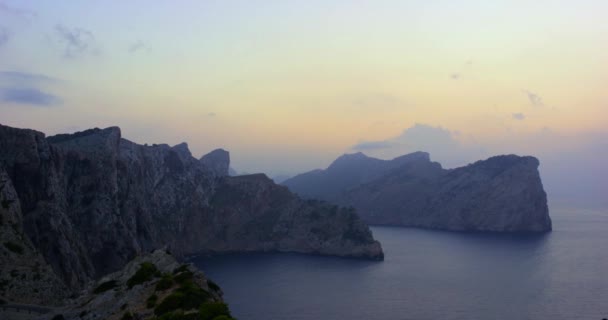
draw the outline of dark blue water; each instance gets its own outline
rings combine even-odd
[[[307,319],[481,319],[601,319],[608,316],[608,213],[567,210],[552,213],[554,228],[553,233],[533,236],[525,235],[466,234],[404,228],[382,227],[372,228],[375,237],[383,244],[386,261],[376,262],[290,254],[248,254],[198,258],[193,261],[222,287],[235,316],[240,320]]]

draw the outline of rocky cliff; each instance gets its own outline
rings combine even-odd
[[[379,242],[374,241],[368,228],[350,211],[325,204],[300,200],[283,187],[277,186],[264,176],[227,177],[228,155],[223,151],[217,151],[199,160],[192,157],[185,143],[172,147],[163,144],[150,146],[137,144],[122,138],[120,128],[93,129],[73,134],[45,138],[44,134],[31,130],[0,126],[0,164],[6,171],[6,179],[15,189],[15,202],[19,203],[23,218],[24,235],[63,281],[72,289],[82,288],[89,281],[118,270],[138,254],[167,246],[177,257],[204,252],[251,251],[286,251],[378,259],[383,258]]]
[[[361,165],[362,156],[357,156],[358,160],[352,161],[344,161],[344,156],[327,169],[303,174],[285,182],[292,191],[309,198],[317,197],[317,193],[309,192],[311,186],[323,184],[328,180],[334,180],[333,186],[339,185],[327,191],[322,197],[338,204],[353,206],[364,220],[370,224],[396,225],[421,227],[460,231],[485,231],[508,232],[528,231],[535,232],[549,231],[552,227],[548,211],[547,201],[538,170],[539,162],[536,158],[511,155],[494,157],[459,168],[448,170],[442,169],[441,165],[431,161],[427,153],[416,153],[389,161],[375,160],[365,160],[365,166]],[[367,171],[366,177],[361,178],[342,177],[356,171]],[[376,163],[381,167],[368,171],[369,163]]]
[[[58,305],[68,296],[69,290],[60,280],[28,238],[23,231],[23,222],[20,204],[15,190],[4,168],[0,164],[0,299],[30,304],[37,304]]]

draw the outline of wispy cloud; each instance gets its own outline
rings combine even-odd
[[[17,71],[0,71],[0,83],[4,82],[8,82],[12,84],[26,84],[49,83],[54,83],[61,82],[62,80],[41,74],[30,73]]]
[[[440,127],[436,127],[424,124],[416,124],[404,130],[400,135],[383,140],[361,142],[351,147],[351,150],[368,152],[373,155],[383,157],[392,157],[402,155],[406,153],[418,151],[425,151],[430,152],[433,158],[439,160],[448,167],[465,164],[475,159],[473,155],[477,155],[485,153],[480,146],[473,145],[467,146],[463,145],[457,138],[461,133]]]
[[[9,103],[21,104],[45,107],[48,107],[60,104],[62,99],[52,94],[44,92],[36,88],[2,88],[0,91],[0,98],[2,102]]]
[[[526,94],[529,101],[532,106],[539,107],[543,107],[544,105],[543,99],[537,94],[527,90],[523,90],[524,93]]]
[[[138,41],[130,45],[128,49],[129,53],[134,53],[142,51],[149,51],[149,48],[143,41],[139,40]]]
[[[0,26],[0,47],[4,46],[9,40],[10,38],[10,34],[7,28],[3,26]]]
[[[63,83],[63,80],[40,74],[17,71],[0,71],[0,102],[15,104],[22,104],[47,107],[57,105],[62,103],[62,99],[51,93],[49,93],[47,89],[52,86]]]
[[[55,26],[55,31],[59,40],[64,46],[64,57],[69,58],[76,58],[88,54],[96,55],[100,52],[94,36],[91,31],[81,28],[69,28],[60,24]]]
[[[523,120],[525,119],[525,115],[522,113],[513,113],[512,116],[513,119],[518,120]]]
[[[38,16],[36,12],[30,10],[13,7],[4,3],[5,2],[0,2],[0,14],[5,15],[13,16],[29,20],[37,17]]]
[[[448,77],[452,80],[460,80],[464,75],[470,71],[473,65],[473,61],[472,60],[468,60],[464,62],[464,63],[459,69],[461,70],[454,72],[452,72]]]

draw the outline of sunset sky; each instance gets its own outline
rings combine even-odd
[[[385,158],[417,150],[430,150],[432,158],[451,168],[499,153],[533,154],[541,159],[543,179],[556,194],[566,192],[565,186],[584,189],[597,197],[607,193],[608,133],[608,1],[380,1],[255,0],[237,1],[0,1],[0,124],[31,128],[50,134],[83,130],[92,127],[121,126],[123,137],[141,143],[188,143],[195,157],[221,146],[231,152],[233,167],[242,172],[265,172],[271,175],[292,174],[327,166],[337,155],[358,151]]]

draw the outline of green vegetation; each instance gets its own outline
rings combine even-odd
[[[160,272],[158,270],[155,265],[149,262],[140,263],[140,267],[136,273],[127,281],[127,285],[129,289],[136,285],[149,281],[156,277],[160,276]]]
[[[117,281],[115,280],[111,280],[100,284],[99,286],[94,289],[93,293],[96,294],[102,293],[115,288],[116,286],[117,288]]]
[[[157,284],[156,283],[155,291],[164,291],[172,287],[173,285],[173,276],[170,274],[164,274]]]
[[[179,292],[175,292],[166,297],[155,309],[155,315],[162,315],[171,311],[174,311],[181,308],[182,302],[184,298],[184,294]]]
[[[199,287],[191,281],[187,281],[182,284],[182,286],[163,300],[155,309],[155,315],[162,315],[166,313],[180,309],[185,310],[189,310],[198,308],[203,303],[209,300],[211,296],[208,292]]]
[[[158,296],[156,294],[152,294],[147,300],[147,308],[152,309],[150,308],[154,308],[158,299]]]
[[[122,315],[121,320],[130,320],[134,319],[134,318],[131,312],[127,311],[128,312],[125,312],[123,316]]]
[[[4,246],[9,250],[15,253],[19,254],[23,254],[24,249],[23,248],[22,246],[11,241],[7,241],[9,242],[4,242]]]
[[[215,290],[213,291],[217,291],[216,292],[221,290],[219,286],[214,282],[213,281],[208,279],[207,282],[208,285],[210,289]]]
[[[215,320],[224,315],[225,319],[232,319],[227,305],[225,303],[217,302],[208,302],[201,305],[199,309],[199,315],[201,320]]]

